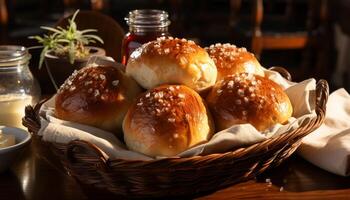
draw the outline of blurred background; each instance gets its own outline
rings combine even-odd
[[[0,0],[0,19],[1,25],[0,44],[12,44],[23,45],[27,47],[38,45],[34,40],[30,40],[27,36],[43,34],[40,25],[53,26],[65,17],[70,15],[77,9],[95,11],[110,16],[123,28],[125,33],[129,30],[124,18],[133,9],[160,9],[168,12],[171,20],[170,31],[171,35],[195,40],[203,47],[216,43],[229,43],[245,47],[256,55],[264,67],[283,66],[290,71],[294,80],[299,81],[310,77],[327,79],[330,83],[331,88],[345,87],[349,92],[350,86],[350,44],[349,36],[350,32],[350,0],[271,0],[267,1],[259,0],[213,0],[209,1],[195,0],[71,0]],[[44,76],[37,66],[38,52],[32,51],[33,59],[30,65],[34,76]]]

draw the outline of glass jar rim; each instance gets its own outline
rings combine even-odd
[[[7,67],[14,66],[19,64],[23,64],[29,61],[30,57],[31,57],[26,47],[22,46],[12,45],[0,45],[0,67]]]
[[[124,18],[129,26],[140,27],[150,28],[154,27],[158,27],[160,28],[169,26],[171,22],[168,18],[169,16],[167,12],[162,10],[152,9],[139,9],[131,11],[126,15],[128,16]]]

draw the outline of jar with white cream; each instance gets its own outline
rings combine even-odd
[[[40,88],[29,69],[29,61],[31,57],[26,48],[22,46],[4,45],[0,45],[0,125],[16,127],[20,128],[24,128],[22,125],[22,117],[24,116],[24,112],[25,106],[31,104],[35,104],[39,100],[40,96]]]

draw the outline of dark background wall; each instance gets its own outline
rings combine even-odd
[[[131,9],[161,9],[169,12],[172,23],[170,27],[171,35],[193,39],[201,45],[206,46],[219,42],[223,43],[227,42],[246,47],[252,51],[252,41],[254,26],[254,0],[214,0],[210,1],[196,0],[109,0],[49,0],[5,0],[8,17],[7,23],[2,23],[0,44],[14,44],[23,45],[27,47],[37,45],[34,41],[28,39],[29,35],[43,34],[40,25],[53,26],[59,19],[77,9],[88,10],[96,10],[112,17],[127,31],[128,27],[123,19]],[[277,65],[286,67],[290,71],[297,81],[310,77],[330,79],[336,65],[336,51],[334,47],[332,34],[334,21],[330,14],[331,8],[327,3],[326,11],[327,15],[324,22],[318,19],[319,15],[311,20],[310,13],[312,9],[317,10],[323,1],[309,0],[272,0],[263,2],[264,14],[260,28],[263,33],[292,33],[296,34],[306,32],[311,37],[321,31],[323,35],[317,37],[304,48],[294,49],[282,48],[284,49],[263,50],[260,57],[260,62],[266,67]],[[236,2],[241,2],[238,11],[234,6]],[[103,2],[101,5],[95,2]]]

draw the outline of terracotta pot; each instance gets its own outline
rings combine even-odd
[[[72,65],[67,58],[61,58],[51,54],[50,51],[46,53],[45,58],[46,69],[51,80],[52,84],[52,89],[50,86],[50,92],[53,88],[54,93],[56,91],[55,89],[59,88],[68,77],[72,74],[74,70],[78,70],[85,66],[88,60],[91,56],[105,56],[105,50],[101,48],[89,46],[90,51],[90,55],[86,58],[82,59],[76,59]]]

